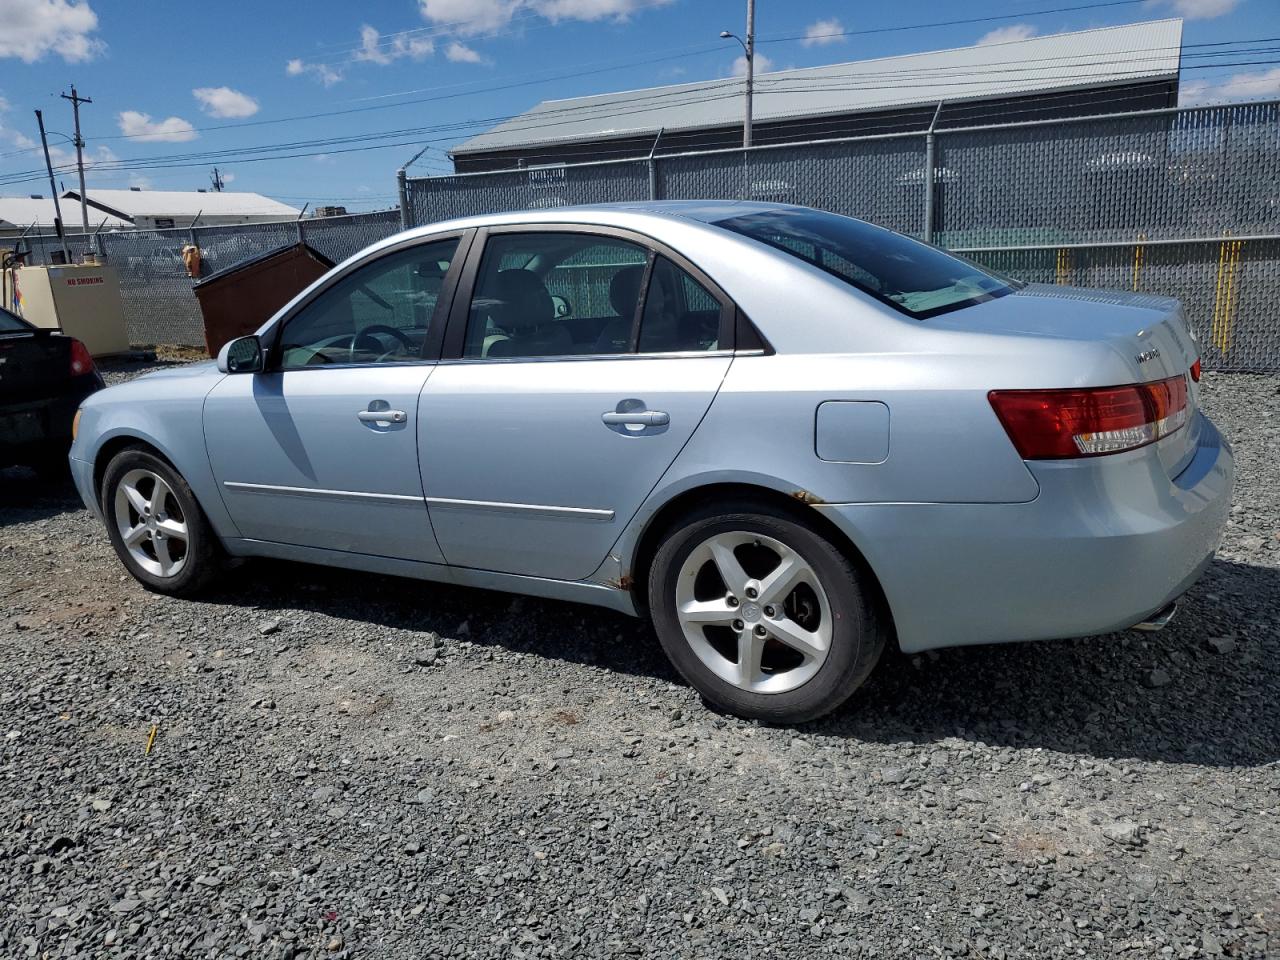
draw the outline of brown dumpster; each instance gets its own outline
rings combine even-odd
[[[302,290],[333,267],[333,262],[303,242],[275,249],[200,279],[193,287],[203,317],[205,344],[210,356],[214,357],[226,342],[252,333]]]

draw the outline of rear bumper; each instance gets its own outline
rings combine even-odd
[[[77,388],[65,394],[23,402],[7,402],[0,405],[0,465],[25,462],[25,458],[70,446],[72,422],[79,404],[96,388],[84,389]]]
[[[1233,482],[1232,450],[1210,421],[1203,419],[1194,457],[1178,477],[1171,481],[1151,448],[1087,462],[1033,464],[1042,493],[1032,502],[1017,504],[851,504],[817,506],[858,545],[880,580],[892,611],[901,648],[907,652],[950,646],[1096,635],[1123,629],[1148,619],[1188,589],[1209,565],[1227,519]]]

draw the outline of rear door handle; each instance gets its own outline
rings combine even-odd
[[[619,412],[613,411],[602,413],[602,421],[607,425],[624,425],[663,426],[669,424],[670,418],[668,412],[660,411],[641,410],[629,412]]]
[[[357,413],[358,419],[363,422],[403,423],[407,421],[407,415],[404,411],[396,410],[362,410]]]

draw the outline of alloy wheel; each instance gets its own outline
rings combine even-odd
[[[776,539],[756,533],[737,531],[715,534],[696,546],[681,566],[676,591],[676,614],[688,644],[704,665],[724,681],[752,693],[784,693],[802,686],[820,670],[830,651],[833,624],[830,603],[814,569],[798,552]]]
[[[114,501],[114,518],[123,543],[131,558],[144,570],[154,576],[168,578],[177,576],[186,564],[189,550],[189,533],[187,523],[176,497],[167,482],[155,472],[140,467],[127,472],[117,484]]]

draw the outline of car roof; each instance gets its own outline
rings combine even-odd
[[[769,210],[802,210],[806,208],[794,205],[753,201],[723,200],[689,200],[685,201],[643,201],[567,206],[509,211],[458,218],[418,227],[412,232],[424,236],[455,229],[538,223],[562,223],[591,225],[638,226],[655,219],[692,221],[710,223],[733,216]]]

